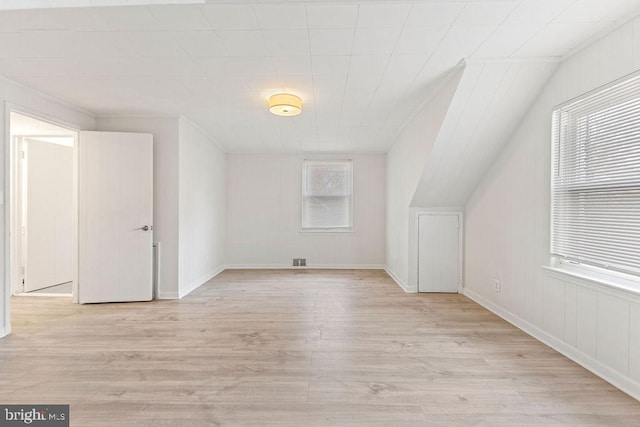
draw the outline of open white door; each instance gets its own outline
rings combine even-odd
[[[153,138],[151,134],[102,132],[81,132],[79,146],[79,213],[78,302],[85,303],[139,301],[150,301],[153,296],[152,272],[153,164]]]
[[[419,242],[418,251],[418,292],[432,292],[455,293],[459,292],[460,276],[460,216],[456,214],[445,214],[435,213],[433,214],[421,214],[418,218],[418,238]]]
[[[24,292],[29,292],[72,281],[73,277],[73,192],[73,138],[69,138],[71,145],[63,145],[25,137],[23,144],[23,169],[22,196],[25,200],[22,223],[23,244],[25,248],[23,261],[24,275]]]

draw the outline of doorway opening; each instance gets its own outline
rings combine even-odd
[[[17,112],[10,111],[10,213],[10,287],[12,296],[58,296],[76,299],[77,290],[76,255],[77,242],[76,151],[78,135],[76,131]]]

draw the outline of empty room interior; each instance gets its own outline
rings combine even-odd
[[[0,1],[0,112],[1,170],[0,425],[39,425],[41,413],[59,417],[56,425],[92,426],[329,425],[640,425],[640,0],[50,0]]]

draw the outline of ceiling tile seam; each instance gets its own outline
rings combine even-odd
[[[523,71],[525,65],[521,64],[520,64],[518,69],[515,75],[512,79],[512,80],[509,84],[508,88],[505,91],[502,97],[503,98],[496,101],[497,103],[501,102],[506,98],[507,98],[513,89],[516,82],[520,76]],[[528,107],[525,111],[529,110],[532,104],[528,106]],[[515,63],[511,66],[516,65]],[[483,134],[480,135],[483,136]]]
[[[476,91],[478,87],[479,82],[486,68],[484,64],[479,64],[482,68],[478,74],[469,95],[461,109],[459,116],[455,122],[453,130],[449,137],[452,138],[458,128],[461,121],[473,95]],[[435,149],[439,142],[441,143],[440,132],[446,120],[448,113],[447,113],[433,143],[431,151]],[[430,169],[431,176],[437,175],[442,165],[441,163],[436,163],[433,169]],[[418,187],[422,181],[424,177],[424,172],[418,184]],[[453,96],[452,103],[457,93],[457,89]],[[450,179],[445,187],[449,186],[449,182],[451,182]],[[425,171],[428,162],[428,159],[425,165]]]
[[[501,22],[496,25],[494,29],[485,39],[469,56],[469,57],[473,57],[478,50],[484,45],[487,43],[487,42],[498,30],[508,19],[514,12],[515,10],[523,4],[524,0],[519,0],[518,4],[505,16]]]
[[[211,135],[202,127],[193,120],[187,116],[182,114],[178,116],[178,122],[182,118],[197,130],[204,136],[212,142],[215,147],[223,153],[227,153],[228,151],[225,144],[220,144],[218,140]]]
[[[465,2],[465,5],[461,8],[456,17],[449,26],[447,30],[441,37],[436,46],[432,51],[420,69],[419,69],[411,83],[410,86],[417,80],[417,76],[421,74],[429,63],[433,56],[438,50],[441,46],[443,41],[449,33],[462,14],[464,10],[467,6],[469,2]],[[467,58],[460,58],[464,61],[467,61]]]
[[[409,86],[410,88],[416,80],[417,76],[421,74],[435,53],[440,47],[442,43],[460,17],[467,6],[469,2],[465,2],[464,6],[459,10],[454,20],[452,21],[447,30],[441,37],[438,43],[429,56],[414,78],[414,79]],[[417,106],[417,107],[399,127],[391,140],[387,145],[385,152],[388,152],[393,146],[399,136],[406,126],[417,113],[419,111],[423,108],[432,97],[430,93],[425,100]],[[455,73],[455,72],[461,65],[461,63],[465,63],[466,59],[462,58],[460,62],[451,70],[451,76],[447,76],[444,78],[444,82],[448,81]],[[435,89],[435,93],[440,89],[440,85]],[[399,102],[397,101],[394,106]]]
[[[478,131],[489,111],[489,108],[484,108],[478,121],[471,134],[469,139],[465,140],[462,152],[464,153],[468,153],[468,148],[470,145],[470,138],[478,139],[477,137]],[[509,65],[504,71],[499,83],[486,104],[488,106],[492,105],[497,96],[497,90],[504,82],[509,73],[509,69],[514,65]],[[466,169],[467,163],[463,159],[463,167],[461,167],[456,179],[452,182],[458,182],[462,173]],[[516,76],[509,85],[510,90],[516,79],[517,75],[519,75],[523,67],[522,65],[518,65],[519,68],[516,74]],[[479,81],[485,72],[487,72],[487,68],[484,67],[478,79]],[[474,95],[477,85],[476,86],[471,94],[470,98]],[[455,127],[458,128],[458,123]]]
[[[563,61],[571,57],[580,52],[589,46],[600,40],[601,38],[619,28],[631,22],[640,17],[640,9],[637,9],[630,17],[626,17],[620,20],[612,21],[607,25],[595,34],[577,45],[572,49],[559,58]]]
[[[399,137],[407,126],[429,102],[431,102],[440,91],[453,79],[455,75],[466,67],[466,61],[463,59],[444,76],[433,89],[424,100],[407,118],[399,127],[392,139],[392,142],[386,147],[385,152],[388,153],[397,142]]]
[[[410,16],[413,9],[415,3],[412,2],[406,15],[400,30],[397,36],[394,44],[386,64],[385,65],[378,82],[365,111],[365,115],[370,111],[373,101],[377,94],[380,87],[382,81],[392,59],[395,51],[397,47],[401,36],[405,28],[407,22]],[[374,139],[380,134],[381,128],[380,126],[376,131]],[[398,104],[399,100],[394,103],[393,107]],[[362,120],[361,118],[359,127],[362,127]],[[403,92],[400,97],[405,93]],[[357,21],[356,23],[356,29],[357,27]],[[351,56],[353,58],[353,52]]]
[[[306,28],[307,30],[307,35],[309,42],[309,60],[311,68],[311,90],[313,95],[314,103],[314,107],[316,107],[316,103],[315,101],[316,97],[315,74],[313,71],[313,64],[311,48],[311,38],[309,32],[308,5],[309,4],[305,4],[304,7],[305,13],[305,17],[307,24]],[[315,119],[315,136],[316,140],[319,139],[318,122],[317,108],[313,108],[313,112]],[[300,151],[304,151],[302,145],[302,141],[298,139],[298,144]]]
[[[254,3],[249,5],[249,8],[254,17],[261,37],[264,41],[264,32],[265,30],[262,25],[261,21],[256,13],[255,8],[258,5]],[[278,127],[273,124],[273,121],[269,121],[269,127],[271,131],[277,138],[277,142],[281,145],[281,135]],[[273,60],[274,56],[269,49],[269,45],[265,42],[265,47],[269,61],[273,64]],[[278,81],[278,85],[282,85],[282,80],[279,73],[278,69],[274,64],[273,68]],[[279,91],[284,93],[284,86],[279,86]]]
[[[352,34],[351,46],[351,50],[349,56],[349,67],[347,73],[342,90],[342,101],[340,105],[340,111],[338,115],[338,120],[336,126],[336,138],[337,140],[338,130],[342,121],[342,114],[344,107],[344,101],[346,97],[346,90],[350,75],[350,69],[351,63],[353,56],[355,37],[357,31],[359,18],[360,18],[360,4],[357,4],[357,8],[356,19],[354,23]]]
[[[552,19],[547,22],[526,41],[524,42],[508,56],[511,57],[519,51],[528,43],[536,37],[547,28],[548,28],[549,24],[553,22],[560,16],[565,12],[579,0],[575,0],[570,3],[561,11],[556,14]],[[553,57],[556,58],[562,58],[560,57]]]
[[[533,98],[523,113],[520,114],[520,120],[511,129],[507,134],[504,139],[497,151],[499,153],[512,138],[513,136],[518,130],[522,124],[522,119],[530,110],[533,105],[537,102],[539,98],[543,96],[542,92],[538,92]],[[545,81],[541,87],[545,87],[548,83],[553,77],[557,71],[557,64],[555,69],[549,73]],[[507,93],[511,91],[515,82],[522,71],[524,67],[522,65],[518,72],[516,78],[515,76],[512,83],[511,83]],[[477,184],[473,189],[469,191],[466,197],[467,202],[470,196],[477,187]]]

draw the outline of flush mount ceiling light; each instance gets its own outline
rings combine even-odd
[[[275,115],[284,116],[294,116],[301,113],[302,101],[300,97],[291,94],[282,93],[273,95],[269,99],[269,111]]]

